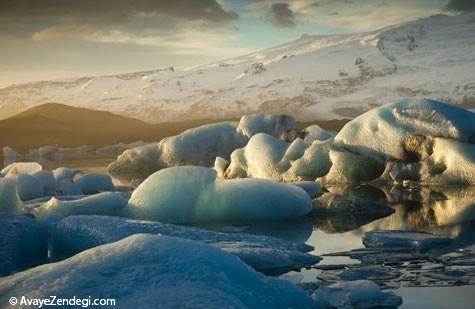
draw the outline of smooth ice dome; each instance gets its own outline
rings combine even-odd
[[[73,181],[78,187],[80,191],[86,194],[94,194],[105,191],[114,191],[114,186],[112,182],[112,178],[108,175],[104,174],[86,174],[80,173],[73,176]]]
[[[366,247],[383,248],[389,247],[406,248],[411,248],[425,250],[450,244],[451,239],[447,237],[433,235],[428,233],[404,231],[396,231],[383,230],[379,231],[371,231],[364,234],[363,243]]]
[[[391,292],[383,292],[374,282],[366,280],[358,280],[352,281],[331,284],[327,286],[321,286],[311,295],[317,304],[317,308],[336,308],[340,309],[363,308],[398,308],[402,303],[402,299]]]
[[[433,100],[421,99],[412,99],[385,105],[374,109],[356,118],[345,125],[335,137],[335,143],[343,144],[351,147],[359,152],[364,152],[368,149],[395,159],[404,160],[414,152],[419,152],[412,146],[420,146],[410,139],[411,136],[426,136],[446,138],[466,143],[475,143],[475,114],[465,109]]]
[[[48,231],[33,219],[25,215],[4,213],[0,212],[0,276],[8,275],[12,272],[24,267],[38,264],[45,261],[47,257],[48,239]]]
[[[216,157],[228,158],[233,150],[245,146],[251,136],[260,132],[264,132],[280,138],[284,134],[296,131],[295,121],[292,117],[283,115],[252,115],[242,117],[239,123],[235,122],[225,122],[206,125],[187,130],[176,136],[163,139],[158,143],[154,143],[127,150],[118,157],[116,161],[109,165],[109,171],[112,175],[123,178],[145,178],[157,170],[172,166],[182,165],[213,166]]]
[[[201,242],[221,249],[237,256],[246,263],[256,269],[261,270],[287,269],[312,265],[319,261],[318,257],[307,254],[313,247],[300,243],[295,243],[276,238],[238,233],[220,233],[197,228],[174,225],[156,222],[132,220],[118,217],[96,216],[72,216],[63,219],[57,223],[52,233],[53,251],[55,255],[71,254],[125,238],[131,235],[140,233],[157,234],[182,238]]]
[[[79,199],[71,200],[59,200],[58,198],[54,197],[44,204],[34,209],[34,214],[39,217],[41,217],[52,214],[58,214],[65,217],[75,215],[107,215],[111,216],[120,214],[120,212],[125,206],[127,202],[121,194],[113,192],[105,192],[88,196]]]
[[[124,210],[125,215],[135,218],[172,223],[185,223],[219,221],[268,221],[292,219],[306,215],[312,210],[312,204],[311,199],[303,189],[291,185],[265,180],[251,179],[223,180],[217,179],[217,172],[211,168],[184,166],[165,169],[155,173],[148,178],[133,192],[128,205]]]
[[[64,298],[70,298],[74,296],[78,298],[113,298],[119,308],[147,307],[153,304],[161,308],[194,308],[198,307],[217,308],[314,308],[314,303],[304,292],[286,281],[267,277],[254,271],[234,256],[212,247],[196,242],[167,236],[144,234],[137,234],[117,242],[87,250],[61,262],[43,265],[0,280],[0,307],[8,308],[10,297],[22,295],[28,298],[48,298],[52,295],[60,295]]]

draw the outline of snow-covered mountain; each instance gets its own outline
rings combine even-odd
[[[298,40],[244,56],[204,65],[181,69],[171,67],[164,69],[110,76],[88,77],[29,83],[0,89],[0,114],[4,116],[47,102],[58,102],[70,105],[108,111],[135,117],[152,122],[174,121],[187,119],[236,117],[248,113],[286,113],[296,116],[299,120],[331,119],[354,116],[375,106],[402,98],[413,97],[427,97],[475,108],[475,13],[457,16],[439,15],[366,33],[325,36],[304,35]]]

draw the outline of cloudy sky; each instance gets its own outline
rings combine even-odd
[[[239,55],[296,39],[303,34],[331,34],[366,31],[439,13],[456,14],[475,10],[475,0],[253,0],[0,0],[0,87],[15,83],[72,76],[107,74],[153,69],[168,66],[188,66]]]

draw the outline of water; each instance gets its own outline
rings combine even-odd
[[[234,224],[243,232],[279,237],[294,241],[305,242],[316,248],[310,253],[322,256],[322,261],[317,265],[343,265],[342,267],[361,267],[360,261],[346,256],[325,256],[331,254],[364,248],[362,238],[365,232],[381,229],[392,230],[408,230],[428,232],[433,234],[447,236],[453,239],[451,246],[440,254],[455,252],[475,244],[475,188],[437,187],[414,187],[402,188],[358,186],[347,188],[330,188],[329,198],[324,200],[342,208],[335,207],[336,211],[317,218],[306,218],[292,222],[249,224]],[[475,303],[475,286],[451,280],[425,280],[413,279],[418,276],[422,277],[433,272],[425,270],[439,267],[434,261],[420,261],[420,264],[388,265],[390,269],[400,273],[402,279],[382,281],[384,285],[390,288],[404,299],[402,308],[472,308]],[[114,160],[113,158],[87,158],[85,159],[69,159],[61,161],[41,162],[45,168],[52,169],[61,166],[81,169],[88,172],[106,173],[108,164]],[[315,268],[287,272],[284,277],[295,282],[306,283],[319,282],[318,277],[330,278],[330,272]],[[395,213],[375,220],[374,212],[379,216],[385,216],[385,211],[374,211],[380,204],[389,205]],[[226,227],[221,224],[209,224],[202,226],[213,230],[221,230]],[[414,287],[422,282],[427,287]],[[475,277],[475,271],[471,274]]]

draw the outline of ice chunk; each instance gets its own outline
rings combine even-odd
[[[303,132],[305,134],[304,138],[304,142],[309,145],[310,145],[315,141],[324,141],[333,138],[336,134],[335,132],[331,132],[323,129],[320,126],[316,125],[311,125],[304,129]]]
[[[366,153],[370,151],[375,151],[389,157],[404,161],[420,150],[413,147],[421,144],[412,138],[408,140],[409,136],[420,136],[443,137],[468,143],[475,143],[475,114],[465,109],[431,100],[420,99],[407,100],[385,105],[374,109],[356,118],[345,125],[335,138],[335,143],[344,144],[361,153]]]
[[[328,155],[329,150],[328,144],[315,142],[309,147],[300,139],[294,139],[292,143],[287,143],[272,136],[262,133],[253,136],[245,147],[234,151],[231,155],[231,162],[224,173],[224,177],[231,178],[250,177],[291,181],[309,180],[313,180],[326,174],[332,165]]]
[[[289,144],[270,135],[262,133],[260,133],[251,137],[248,144],[244,148],[234,151],[231,156],[231,163],[225,174],[226,177],[231,178],[246,176],[258,178],[281,179],[283,174],[290,166],[290,162],[287,160],[282,160],[289,146]],[[304,144],[301,153],[305,149]]]
[[[114,186],[112,180],[110,176],[105,174],[76,174],[73,179],[73,181],[79,188],[83,193],[88,194],[93,194],[105,191],[114,191]]]
[[[271,135],[275,137],[281,137],[283,133],[296,132],[296,123],[294,118],[290,116],[286,115],[248,115],[242,117],[237,128],[238,132],[250,138],[254,135],[258,133],[265,133]]]
[[[10,164],[1,171],[2,176],[3,175],[9,175],[28,174],[32,174],[34,173],[42,170],[42,166],[39,163],[35,162],[18,162]]]
[[[266,180],[249,179],[229,180],[218,180],[216,171],[210,168],[185,166],[165,169],[155,173],[145,180],[133,193],[124,214],[135,218],[174,223],[186,223],[208,221],[240,221],[253,220],[268,221],[289,219],[303,216],[310,212],[312,205],[311,200],[305,191],[295,186]]]
[[[451,242],[451,239],[447,237],[433,235],[428,233],[404,231],[399,231],[382,230],[378,231],[371,231],[364,234],[363,243],[366,247],[371,247],[383,248],[387,247],[410,248],[424,250],[447,245]]]
[[[52,295],[59,295],[63,298],[75,297],[80,298],[108,298],[115,299],[117,305],[124,308],[137,307],[147,307],[154,303],[165,308],[193,308],[198,307],[215,308],[222,307],[245,308],[314,308],[314,303],[304,292],[286,281],[267,277],[254,271],[234,256],[215,248],[196,242],[160,235],[138,234],[114,243],[101,246],[85,251],[61,262],[44,265],[6,278],[0,282],[0,307],[8,307],[10,297],[21,295],[29,299],[36,298],[48,298]]]
[[[48,237],[46,229],[39,224],[33,219],[25,215],[2,213],[0,211],[0,276],[8,275],[12,272],[24,267],[42,262],[47,259]]]
[[[147,221],[139,221],[115,217],[95,216],[71,216],[59,221],[54,229],[53,236],[53,253],[61,255],[75,253],[100,245],[116,241],[137,233],[158,234],[188,239],[202,242],[234,254],[251,266],[260,271],[286,269],[311,265],[317,262],[320,258],[304,253],[311,250],[310,246],[300,243],[294,243],[271,237],[250,235],[238,233],[219,233],[191,227],[187,227]]]
[[[43,196],[44,190],[43,184],[40,179],[34,176],[27,174],[20,174],[16,177],[17,181],[17,185],[19,198],[24,201],[35,199]]]
[[[312,295],[312,297],[319,306],[323,308],[339,308],[343,309],[352,308],[398,308],[402,303],[402,299],[391,292],[382,292],[380,288],[374,282],[366,280],[355,280],[357,281],[352,281],[337,283],[326,286],[319,287]]]
[[[82,172],[80,170],[63,167],[58,167],[60,168],[57,168],[52,171],[54,176],[54,177],[58,182],[64,179],[68,179],[72,180],[72,178],[77,174]]]
[[[84,194],[79,187],[79,186],[72,182],[72,181],[68,179],[64,179],[60,181],[59,180],[58,189],[59,193],[60,193],[64,195],[82,195]]]
[[[47,170],[40,170],[42,171],[37,171],[31,174],[31,175],[37,178],[42,182],[45,194],[46,193],[53,193],[56,189],[57,184],[52,172]]]
[[[17,183],[17,179],[13,177],[6,178],[0,178],[0,212],[18,212],[23,210],[23,206],[18,194]]]
[[[39,207],[35,208],[34,212],[36,216],[40,217],[52,214],[59,214],[63,216],[80,215],[118,215],[128,202],[122,197],[121,194],[113,192],[104,192],[101,193],[70,201],[63,201],[53,197],[46,203]]]

